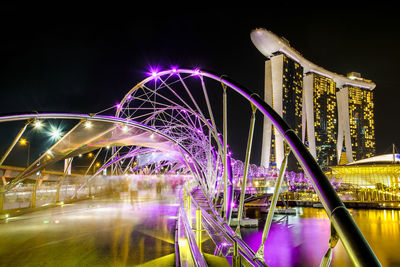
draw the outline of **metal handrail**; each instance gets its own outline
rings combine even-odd
[[[236,237],[234,232],[229,225],[225,222],[218,216],[215,217],[219,220],[218,221],[213,218],[209,213],[202,208],[194,197],[190,197],[191,201],[198,207],[202,210],[202,216],[204,220],[208,221],[210,225],[217,227],[220,231],[224,233],[225,237],[232,245],[236,242],[238,246],[240,255],[249,265],[254,266],[266,266],[262,262],[255,258],[255,252],[244,242],[240,238]],[[189,194],[192,194],[187,189],[184,184],[184,186]],[[212,207],[212,205],[208,204]]]
[[[180,209],[178,209],[177,214],[177,216],[175,228],[175,241],[174,245],[175,251],[175,266],[177,267],[181,267],[180,257],[179,240],[179,229],[180,221],[179,219]]]
[[[202,254],[196,242],[195,234],[194,233],[192,229],[186,213],[182,197],[180,197],[180,205],[179,210],[180,208],[178,219],[178,228],[180,225],[180,221],[182,222],[184,229],[185,236],[188,242],[194,265],[198,267],[204,267],[208,266],[203,255]]]

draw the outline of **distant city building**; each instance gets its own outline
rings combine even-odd
[[[310,72],[305,75],[304,82],[304,100],[305,106],[303,110],[303,128],[302,141],[308,143],[310,152],[317,160],[319,164],[324,166],[336,164],[337,158],[336,154],[337,138],[338,131],[337,126],[337,115],[336,92],[336,84],[333,79],[322,75]]]
[[[266,70],[265,91],[265,101],[274,108],[296,132],[299,136],[301,132],[302,118],[302,105],[303,99],[302,95],[303,79],[303,68],[299,63],[293,60],[285,54],[279,53],[266,62],[265,66]],[[264,131],[263,148],[270,150],[266,153],[262,153],[265,158],[262,160],[266,162],[278,163],[282,161],[283,157],[283,140],[280,135],[276,135],[271,123],[269,120],[265,120]],[[290,164],[292,165],[293,160]]]
[[[298,52],[290,46],[288,41],[264,29],[256,29],[251,34],[251,39],[259,51],[268,58],[265,64],[265,91],[264,100],[273,107],[295,131],[305,144],[309,147],[309,151],[322,166],[327,166],[348,163],[375,155],[375,148],[373,91],[375,84],[369,80],[363,79],[360,74],[354,72],[344,76],[326,70],[312,63],[306,59]],[[261,165],[266,167],[275,166],[280,167],[284,154],[282,137],[276,133],[271,123],[267,117],[264,121]]]

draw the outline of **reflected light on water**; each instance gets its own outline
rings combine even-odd
[[[297,208],[297,215],[275,215],[265,246],[265,255],[266,263],[270,266],[318,266],[328,247],[330,232],[330,222],[324,210],[313,208]],[[352,216],[383,266],[400,266],[400,255],[397,248],[400,247],[400,210],[395,210],[349,209]],[[267,214],[260,214],[261,224],[258,229],[242,229],[243,240],[246,241],[253,250],[257,250],[260,243],[265,220]],[[333,252],[332,262],[331,266],[353,266],[341,242],[338,243]]]

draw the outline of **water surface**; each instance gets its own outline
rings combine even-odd
[[[297,207],[297,215],[288,215],[290,216],[278,215],[274,216],[274,220],[265,247],[265,257],[266,261],[269,266],[319,266],[321,259],[328,249],[328,245],[330,233],[330,223],[325,211],[321,208]],[[383,266],[400,266],[400,210],[353,209],[349,209],[352,216],[377,256]],[[262,219],[258,229],[242,228],[242,235],[244,240],[256,251],[260,243],[266,215],[257,211],[249,211],[248,214]],[[340,241],[339,241],[333,252],[333,257],[331,266],[353,266],[348,255]]]

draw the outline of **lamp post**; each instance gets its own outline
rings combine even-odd
[[[27,146],[27,162],[26,167],[30,166],[29,165],[30,159],[30,142],[24,138],[22,138],[19,140],[19,144],[22,146]]]

